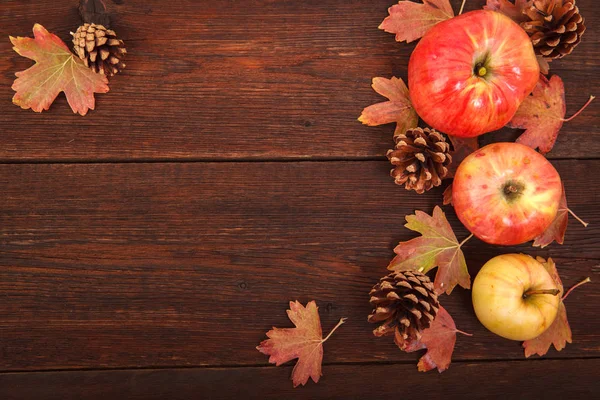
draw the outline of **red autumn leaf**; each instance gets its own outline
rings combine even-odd
[[[463,160],[469,155],[478,149],[479,149],[479,143],[477,137],[469,138],[461,138],[453,136],[449,136],[453,149],[451,152],[452,162],[449,168],[449,172],[447,178],[453,177],[458,167]]]
[[[564,118],[566,110],[564,88],[563,81],[559,76],[555,75],[549,80],[541,74],[540,79],[534,89],[532,94],[525,99],[508,125],[514,128],[521,128],[526,130],[517,140],[517,142],[528,146],[534,149],[538,148],[542,154],[548,153],[553,147],[559,132],[564,122],[568,122],[574,118],[589,105],[595,96],[590,96],[590,98],[583,107],[568,119]]]
[[[534,239],[533,246],[543,248],[555,241],[560,244],[563,244],[568,222],[568,214],[569,210],[567,204],[565,192],[563,184],[563,189],[558,211],[556,217],[548,228],[540,235]]]
[[[56,35],[49,33],[42,25],[36,24],[33,29],[35,39],[20,37],[10,37],[14,49],[19,55],[36,61],[35,65],[24,71],[15,73],[17,77],[11,88],[16,91],[12,102],[24,109],[31,109],[36,112],[48,109],[60,92],[64,92],[68,102],[74,113],[85,115],[89,109],[94,109],[95,105],[94,93],[105,93],[109,91],[107,78],[102,74],[96,73],[84,65],[83,61],[70,52],[67,46]]]
[[[530,0],[516,0],[512,2],[508,0],[487,0],[486,5],[482,8],[486,9],[499,12],[509,17],[518,23],[524,22],[530,19],[528,17],[525,13],[525,10],[531,5],[532,1]]]
[[[471,284],[470,277],[461,247],[470,237],[459,243],[441,208],[436,206],[431,216],[421,211],[416,211],[414,215],[407,215],[405,227],[414,231],[419,232],[422,236],[401,243],[393,250],[397,255],[386,268],[390,270],[400,271],[415,270],[425,273],[434,268],[438,267],[434,283],[436,293],[450,293],[457,284],[469,290]]]
[[[424,330],[420,339],[410,342],[403,342],[401,337],[396,336],[396,343],[403,351],[412,352],[426,348],[427,352],[420,359],[418,363],[418,370],[424,372],[437,368],[440,373],[449,368],[456,340],[456,332],[465,333],[457,330],[454,322],[451,316],[441,305],[436,316],[436,317],[429,328]]]
[[[379,29],[395,34],[396,41],[402,41],[411,42],[420,38],[436,24],[443,21],[454,17],[454,13],[450,4],[449,0],[423,0],[423,4],[409,1],[401,1],[388,9],[389,14],[380,25]]]
[[[572,335],[570,327],[568,323],[566,309],[562,300],[559,302],[558,313],[556,318],[549,328],[536,338],[531,340],[526,341],[522,344],[525,349],[525,356],[529,357],[534,354],[542,356],[546,354],[552,344],[559,351],[565,347],[567,342],[572,344]],[[560,291],[559,296],[563,297],[564,289],[562,283],[557,271],[556,266],[550,257],[547,261],[540,257],[535,258],[543,264],[546,269],[554,279]]]
[[[559,132],[563,124],[566,110],[565,103],[563,81],[559,76],[555,75],[549,80],[540,74],[540,80],[534,89],[532,94],[524,100],[513,118],[509,123],[510,127],[526,129],[524,133],[517,139],[517,142],[528,146],[534,149],[539,148],[539,151],[544,154],[550,151],[553,147]]]
[[[270,338],[261,342],[257,349],[262,353],[270,356],[269,362],[279,366],[298,357],[298,361],[293,370],[292,377],[294,387],[305,385],[310,377],[316,384],[322,375],[321,368],[323,353],[323,344],[340,325],[344,323],[346,319],[342,318],[325,339],[322,338],[322,332],[318,309],[315,301],[311,301],[304,307],[299,301],[290,302],[290,308],[287,312],[289,318],[297,328],[274,328],[265,334]]]
[[[389,99],[389,101],[375,104],[365,108],[359,117],[359,121],[368,126],[374,126],[396,122],[397,125],[394,136],[405,133],[407,129],[411,129],[416,127],[418,122],[418,117],[414,109],[410,100],[408,88],[402,79],[394,77],[390,79],[375,77],[372,82],[373,89],[379,94]]]

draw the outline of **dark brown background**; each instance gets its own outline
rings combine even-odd
[[[566,302],[575,342],[561,352],[551,349],[545,357],[525,361],[520,343],[504,340],[486,331],[474,317],[469,292],[459,288],[441,300],[462,330],[474,333],[473,337],[458,336],[452,365],[444,374],[416,372],[417,354],[402,354],[390,340],[373,338],[367,321],[369,288],[384,273],[395,243],[415,236],[403,226],[404,216],[419,208],[429,212],[440,202],[444,186],[420,196],[393,185],[384,153],[392,144],[393,125],[368,129],[355,120],[364,106],[383,100],[369,88],[372,76],[406,76],[407,60],[414,45],[397,44],[392,36],[376,29],[394,0],[318,0],[192,1],[132,0],[108,1],[115,29],[130,50],[127,71],[111,80],[111,93],[97,96],[97,109],[84,117],[73,115],[62,95],[48,112],[37,114],[11,105],[13,74],[32,65],[12,51],[7,35],[29,36],[36,21],[66,40],[79,23],[76,0],[2,1],[0,5],[0,266],[0,399],[14,399],[363,398],[377,396],[433,397],[580,398],[599,396],[600,345],[597,283],[600,279],[599,103],[593,103],[581,116],[565,125],[550,156],[565,182],[570,207],[591,225],[586,229],[571,219],[565,245],[538,249],[526,245],[499,249],[473,239],[464,246],[471,275],[491,256],[518,251],[555,258],[566,287],[589,275],[593,282],[575,291]],[[326,344],[322,382],[292,390],[291,366],[275,368],[254,348],[272,326],[290,327],[285,311],[288,300],[317,300],[325,332],[341,317],[350,318]],[[600,14],[593,0],[579,0],[578,4],[589,25],[583,41],[571,56],[551,66],[565,81],[568,116],[578,109],[598,88]],[[518,131],[508,130],[482,138],[482,142],[516,137]],[[460,239],[468,235],[449,208],[445,209]],[[484,1],[467,1],[466,11],[480,7]]]

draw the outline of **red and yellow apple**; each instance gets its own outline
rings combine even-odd
[[[522,101],[531,93],[539,78],[539,67],[529,36],[519,25],[503,14],[487,10],[479,10],[466,13],[436,25],[424,35],[411,55],[408,70],[408,79],[411,100],[418,115],[430,126],[444,133],[461,137],[472,137],[501,128],[511,120]]]
[[[479,320],[488,330],[507,339],[523,341],[535,338],[545,331],[553,322],[556,317],[560,299],[559,289],[551,276],[540,262],[525,254],[506,254],[492,258],[480,270],[474,281],[472,289],[472,300],[475,312]]]
[[[562,184],[558,172],[546,158],[529,147],[516,143],[494,143],[477,150],[464,159],[456,171],[452,188],[452,201],[458,218],[476,237],[490,244],[509,245],[519,244],[532,240],[547,229],[556,216],[562,192]]]

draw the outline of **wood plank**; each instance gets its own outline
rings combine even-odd
[[[443,375],[436,372],[421,373],[412,365],[325,365],[323,371],[324,375],[318,384],[310,382],[304,387],[294,389],[289,378],[292,367],[209,368],[202,369],[89,371],[0,374],[0,395],[5,400],[25,400],[116,399],[173,400],[199,398],[210,400],[239,398],[248,399],[358,399],[372,398],[375,393],[382,397],[433,398],[455,399],[471,398],[476,399],[521,399],[598,398],[600,394],[597,372],[600,367],[600,359],[577,359],[571,360],[480,362],[454,363]]]
[[[392,36],[377,29],[393,0],[334,0],[301,2],[284,0],[255,0],[243,4],[232,0],[207,3],[190,0],[174,2],[166,9],[162,0],[129,0],[109,4],[115,13],[114,28],[127,41],[129,52],[128,67],[123,74],[112,79],[111,93],[97,96],[97,109],[83,118],[72,114],[63,96],[48,112],[38,114],[23,110],[7,101],[0,102],[0,161],[163,160],[194,160],[311,158],[315,159],[364,158],[382,157],[392,145],[392,125],[369,129],[356,121],[363,107],[383,100],[370,89],[371,77],[396,75],[406,79],[408,58],[413,45],[397,44]],[[564,78],[569,115],[579,108],[600,84],[597,68],[600,63],[599,40],[600,13],[592,0],[579,0],[578,4],[589,25],[582,44],[567,58],[553,63],[551,70]],[[3,1],[0,17],[0,35],[30,35],[33,22],[39,22],[66,40],[79,23],[74,1],[39,0],[34,6],[25,6],[20,0]],[[596,158],[600,151],[600,103],[595,102],[581,116],[565,125],[551,158]],[[15,72],[26,68],[32,63],[14,53],[8,40],[1,40],[0,79],[0,97],[6,100],[12,97],[11,83]],[[506,129],[499,134],[485,136],[484,140],[514,138],[519,131]],[[467,9],[477,9],[485,0],[467,2]],[[458,8],[459,0],[453,0],[454,8]]]
[[[442,187],[420,196],[395,186],[387,174],[388,162],[227,163],[23,164],[0,165],[0,300],[0,371],[78,368],[247,365],[267,364],[267,358],[254,349],[271,326],[291,326],[285,314],[288,300],[318,300],[325,332],[342,316],[350,319],[326,345],[326,362],[415,361],[418,355],[401,353],[389,339],[375,339],[366,320],[369,310],[367,291],[385,272],[395,243],[416,236],[403,227],[404,216],[418,208],[430,212],[441,201]],[[600,281],[600,213],[596,174],[600,161],[554,161],[564,179],[571,209],[592,224],[586,229],[571,220],[565,245],[538,249],[522,246],[499,248],[472,239],[464,248],[472,274],[493,255],[517,251],[556,258],[566,287],[588,276]],[[456,360],[522,359],[520,343],[503,340],[485,331],[473,315],[468,292],[458,288],[453,295],[442,299],[460,329],[474,333],[473,338],[458,337],[455,355]],[[552,357],[600,356],[600,323],[597,317],[598,291],[591,283],[572,294],[567,303],[575,342],[561,352],[550,351]],[[450,210],[446,210],[459,238],[468,236]]]

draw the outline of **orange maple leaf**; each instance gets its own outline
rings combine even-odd
[[[568,122],[577,116],[595,97],[591,96],[587,103],[578,111],[574,115],[567,119],[564,118],[566,112],[564,87],[562,79],[556,75],[552,76],[550,80],[540,74],[540,78],[531,95],[526,98],[521,105],[508,125],[514,128],[521,128],[526,130],[517,140],[517,142],[528,146],[534,149],[539,148],[540,153],[545,154],[552,150],[557,138],[559,132],[564,122]]]
[[[289,318],[297,328],[274,328],[266,333],[269,339],[261,342],[257,349],[262,353],[270,356],[269,362],[279,366],[298,357],[298,361],[293,370],[292,377],[294,387],[305,385],[310,377],[316,384],[322,375],[321,368],[323,353],[323,344],[339,326],[345,322],[346,318],[342,318],[330,332],[328,336],[323,339],[321,325],[317,307],[315,301],[311,301],[304,307],[299,301],[290,302],[290,308],[287,312]]]
[[[389,14],[380,25],[379,29],[395,34],[396,41],[402,41],[411,42],[420,38],[435,25],[438,23],[451,18],[455,15],[450,4],[449,0],[423,0],[422,4],[409,1],[401,1],[388,9]]]
[[[388,269],[397,271],[416,270],[425,273],[434,268],[438,267],[434,283],[436,293],[450,293],[457,284],[467,289],[471,286],[470,277],[461,247],[471,236],[459,243],[441,208],[436,206],[431,216],[421,211],[417,210],[414,215],[407,215],[405,227],[414,231],[419,232],[422,236],[400,243],[393,251],[398,255],[388,264]]]
[[[74,113],[85,115],[89,109],[94,109],[95,105],[94,93],[104,93],[109,92],[108,81],[105,75],[96,73],[90,69],[77,57],[72,53],[60,38],[50,33],[41,24],[35,24],[33,30],[35,39],[20,37],[10,37],[14,49],[19,55],[33,60],[37,63],[25,71],[15,73],[17,77],[11,88],[16,91],[12,102],[24,109],[31,109],[36,112],[48,109],[60,92],[64,92],[68,102]]]
[[[377,77],[372,79],[372,88],[379,94],[389,99],[389,101],[375,104],[365,108],[362,112],[359,121],[368,126],[374,126],[396,122],[397,126],[394,135],[404,134],[409,129],[417,127],[418,121],[418,117],[414,109],[410,100],[408,88],[402,79],[394,77],[389,79]]]
[[[403,341],[401,336],[396,335],[396,343],[403,351],[412,352],[426,348],[427,350],[426,354],[421,357],[418,363],[418,370],[424,372],[437,368],[440,373],[447,369],[450,364],[456,340],[456,333],[462,333],[469,336],[473,335],[457,330],[451,315],[440,305],[437,315],[429,328],[423,330],[421,338],[407,343]]]

